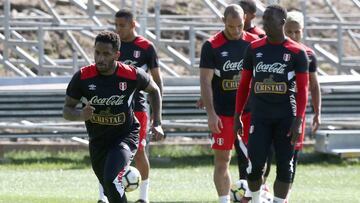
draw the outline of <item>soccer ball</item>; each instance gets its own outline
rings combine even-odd
[[[126,192],[130,192],[135,190],[139,187],[141,180],[141,175],[139,171],[134,167],[133,166],[129,166],[127,170],[125,172],[122,178],[122,183],[124,187]]]
[[[231,201],[236,202],[241,202],[241,199],[244,197],[245,193],[248,189],[248,185],[246,180],[238,180],[232,185],[230,191],[230,195]]]

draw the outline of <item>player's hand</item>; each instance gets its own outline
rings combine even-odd
[[[315,114],[313,118],[312,127],[312,133],[315,133],[318,129],[321,123],[320,115],[319,114]]]
[[[157,125],[159,126],[153,126],[151,130],[151,141],[159,141],[165,139],[166,137],[162,128],[161,125]]]
[[[243,136],[243,124],[241,120],[241,115],[237,113],[235,113],[234,118],[234,134],[237,135]]]
[[[199,98],[196,103],[196,107],[200,109],[205,109],[205,106],[203,102],[202,98]]]
[[[213,114],[209,114],[208,117],[208,126],[210,130],[213,133],[217,133],[215,134],[221,133],[221,131],[223,127],[222,121],[220,119],[214,112]]]
[[[294,145],[295,145],[298,139],[302,132],[302,125],[303,119],[301,117],[298,117],[294,118],[294,119],[290,128],[290,132],[289,132],[288,136],[291,136],[291,144]]]
[[[95,108],[90,105],[90,103],[86,103],[85,107],[84,107],[80,113],[80,117],[84,119],[84,121],[85,121],[89,120],[92,116],[95,109]]]

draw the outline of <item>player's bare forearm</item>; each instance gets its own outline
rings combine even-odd
[[[213,75],[213,71],[211,69],[207,69],[204,68],[200,69],[200,79],[201,93],[201,97],[203,104],[204,105],[208,115],[216,114],[215,113],[213,102],[212,85],[211,83]]]
[[[317,75],[316,72],[314,73],[310,73],[309,76],[310,85],[310,89],[312,100],[312,104],[314,109],[315,115],[320,115],[321,113],[321,94],[320,87],[319,83],[317,79]]]
[[[81,110],[77,109],[76,110],[76,105],[81,101],[72,98],[66,95],[65,102],[63,109],[63,116],[66,120],[75,121],[83,121],[83,119],[81,115]]]
[[[161,96],[163,95],[163,84],[162,75],[160,69],[161,68],[155,68],[151,69],[151,75],[155,83],[156,83],[159,88]]]
[[[159,88],[153,80],[151,79],[149,84],[144,91],[148,93],[151,99],[149,101],[152,109],[153,121],[153,126],[156,126],[161,125],[161,121],[162,119],[161,115],[162,111],[162,101],[160,92]]]

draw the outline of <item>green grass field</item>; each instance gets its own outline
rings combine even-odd
[[[51,154],[47,152],[14,152],[6,154],[0,163],[0,202],[25,203],[95,203],[97,199],[97,180],[91,169],[87,152],[67,153],[61,153]],[[199,147],[172,147],[154,147],[150,153],[152,166],[151,175],[150,199],[152,203],[159,202],[217,202],[217,195],[212,180],[212,159],[210,150]],[[290,202],[341,202],[352,203],[360,202],[359,190],[360,186],[360,163],[347,161],[331,156],[327,156],[311,153],[303,153],[301,159]],[[137,191],[127,194],[130,202],[135,201],[138,195]],[[235,161],[231,166],[232,177],[237,177]],[[275,167],[273,166],[269,182],[273,183]]]

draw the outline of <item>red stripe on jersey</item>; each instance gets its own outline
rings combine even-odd
[[[120,62],[118,62],[118,65],[117,76],[131,80],[135,80],[137,79],[137,75],[136,70],[134,67],[124,64]]]
[[[137,36],[134,42],[135,45],[145,50],[146,50],[150,47],[152,43],[148,40],[145,38],[141,36]]]
[[[224,35],[223,32],[218,32],[218,33],[211,37],[208,41],[209,41],[213,49],[220,47],[227,42],[227,40]]]
[[[235,112],[241,115],[243,111],[245,104],[248,99],[248,97],[250,90],[250,85],[252,77],[252,72],[251,70],[243,69],[241,73],[241,79],[239,83],[238,90],[237,88],[236,101]]]
[[[296,73],[296,80],[297,92],[298,90],[296,97],[296,116],[298,117],[302,117],[302,119],[305,115],[306,106],[308,97],[308,92],[309,74],[307,73]]]
[[[300,43],[305,50],[308,56],[312,56],[316,54],[315,53],[314,50],[305,45],[301,43]]]
[[[304,50],[304,48],[298,43],[288,38],[284,44],[285,45],[283,46],[292,52],[296,54],[297,54],[302,50]]]
[[[98,70],[97,72],[96,66],[95,64],[91,64],[91,65],[83,67],[82,67],[80,71],[81,73],[80,79],[83,80],[88,79],[94,77],[98,75]]]
[[[242,38],[244,41],[251,42],[256,40],[260,38],[256,35],[245,31],[244,31],[242,35]]]
[[[251,47],[254,49],[258,48],[267,44],[267,38],[265,37],[263,38],[258,39],[260,40],[256,40],[251,43]]]
[[[263,37],[266,35],[265,31],[258,27],[255,26],[247,30],[247,32],[254,34],[262,38]]]

